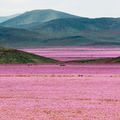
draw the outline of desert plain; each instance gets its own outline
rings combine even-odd
[[[70,64],[66,64],[65,66],[61,66],[57,64],[53,65],[41,65],[43,64],[35,65],[31,65],[17,64],[11,65],[0,65],[0,120],[120,120],[120,64],[80,64],[76,65]],[[103,53],[108,55],[107,57],[111,57],[109,55],[115,55],[119,56],[119,50],[107,50]],[[60,59],[64,60],[70,58],[71,60],[73,56],[69,56],[64,58],[59,55],[62,53],[57,52]],[[77,54],[76,58],[81,57],[77,49]],[[97,51],[93,51],[92,55],[97,52],[97,55],[101,55]],[[47,51],[41,51],[44,53]],[[65,55],[68,52],[64,52]],[[81,58],[86,57],[85,55]],[[87,57],[88,55],[86,51]],[[48,55],[51,56],[51,54]]]

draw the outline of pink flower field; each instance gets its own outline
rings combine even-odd
[[[106,47],[103,48],[99,47],[61,47],[55,48],[57,47],[53,48],[54,47],[50,48],[46,48],[30,49],[21,49],[24,51],[33,53],[39,55],[53,58],[59,60],[63,61],[74,60],[86,59],[97,58],[105,58],[116,57],[120,56],[120,48],[116,47],[112,48]]]
[[[28,66],[30,65],[0,65],[0,120],[120,120],[120,65],[68,65],[64,66],[54,65],[34,65]]]

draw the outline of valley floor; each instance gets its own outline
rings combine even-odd
[[[120,65],[106,65],[68,65],[64,66],[54,65],[0,65],[0,120],[120,120]]]

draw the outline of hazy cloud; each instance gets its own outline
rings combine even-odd
[[[0,0],[0,16],[13,14],[35,9],[54,9],[63,11],[82,16],[91,17],[99,17],[103,16],[106,17],[111,16],[116,17],[120,17],[120,0]]]

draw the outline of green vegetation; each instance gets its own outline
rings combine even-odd
[[[98,64],[97,63],[107,64],[105,63],[109,64],[116,63],[120,63],[120,57],[116,57],[118,58],[106,58],[96,59],[86,60],[82,60],[68,61],[64,63],[74,63],[79,64],[79,63],[83,64],[85,63],[96,64],[94,63]]]
[[[48,58],[36,55],[29,53],[28,53],[21,51],[13,49],[10,49],[0,48],[0,64],[23,64],[32,63],[30,64],[35,63],[35,64],[44,63],[57,63],[58,61]]]

